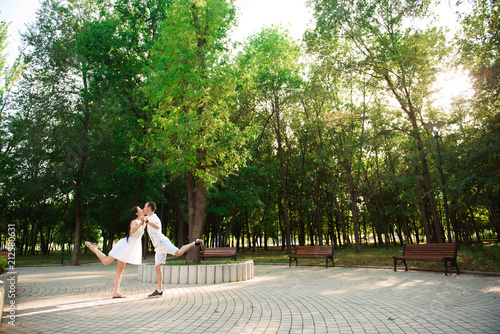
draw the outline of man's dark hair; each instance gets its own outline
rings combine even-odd
[[[156,212],[156,206],[155,202],[149,201],[151,202],[147,202],[146,205],[147,206],[154,212],[155,210]]]

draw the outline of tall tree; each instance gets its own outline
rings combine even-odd
[[[30,80],[37,82],[37,86],[33,86],[32,91],[34,95],[38,95],[37,99],[44,100],[45,108],[37,111],[50,114],[59,139],[62,139],[62,145],[57,147],[57,152],[65,155],[64,168],[69,169],[72,178],[71,185],[74,200],[75,232],[74,245],[71,264],[78,265],[81,240],[84,196],[86,184],[84,182],[86,168],[92,144],[92,124],[99,120],[100,104],[100,97],[91,94],[91,83],[89,73],[89,64],[87,58],[83,56],[78,46],[78,37],[85,23],[96,15],[96,6],[90,1],[73,2],[55,1],[45,1],[38,12],[36,21],[23,36],[23,40],[29,47],[30,52],[26,56]]]
[[[456,172],[463,175],[458,186],[461,195],[466,188],[470,191],[469,200],[478,196],[484,199],[489,209],[493,228],[497,230],[497,237],[500,241],[500,218],[499,191],[500,169],[497,162],[500,154],[500,71],[500,6],[497,0],[474,0],[472,4],[472,12],[462,15],[461,19],[462,29],[458,34],[458,43],[460,54],[459,64],[464,66],[470,73],[475,93],[470,101],[460,101],[457,106],[457,118],[461,120],[461,132],[467,136],[466,145],[460,147],[460,152],[455,155],[466,158],[457,166],[464,166]]]
[[[277,153],[280,166],[280,172],[282,191],[282,207],[286,230],[287,253],[291,253],[290,235],[291,231],[288,208],[289,198],[288,199],[286,169],[284,157],[283,138],[286,132],[287,125],[283,123],[286,114],[297,108],[297,93],[302,81],[300,76],[301,66],[299,62],[300,50],[294,41],[288,36],[287,32],[276,27],[265,28],[259,33],[250,37],[238,59],[240,68],[246,70],[253,83],[253,89],[258,93],[254,96],[262,112],[268,115],[267,119],[274,119],[273,125],[277,148]]]
[[[411,130],[408,134],[415,142],[420,161],[420,167],[434,228],[434,242],[443,242],[442,230],[438,218],[432,185],[421,135],[422,120],[426,111],[426,100],[430,97],[431,88],[441,61],[447,50],[444,44],[444,34],[435,28],[422,30],[416,27],[407,28],[408,19],[424,17],[427,12],[428,3],[419,0],[377,1],[359,0],[355,1],[341,0],[336,1],[314,0],[313,4],[317,23],[313,36],[317,37],[324,43],[331,43],[339,38],[351,41],[356,47],[356,55],[353,59],[360,70],[385,83],[384,90],[395,99],[411,124]],[[425,209],[420,215],[426,215]]]
[[[11,92],[14,85],[22,73],[23,67],[20,61],[20,57],[18,57],[14,64],[10,67],[7,63],[7,55],[5,52],[8,42],[8,24],[4,21],[0,21],[0,172],[0,206],[3,210],[3,212],[7,212],[7,204],[6,193],[2,188],[7,184],[5,182],[9,175],[7,166],[9,163],[10,157],[13,147],[8,144],[9,139],[9,135],[6,130],[8,127],[5,121],[6,116],[5,113],[7,107],[11,99]],[[3,225],[5,217],[0,218],[0,226],[3,231],[7,231],[6,226]],[[1,234],[0,236],[0,243],[1,241]]]
[[[146,196],[154,197],[148,189],[155,188],[160,189],[160,182],[164,181],[164,176],[159,176],[158,180],[151,185],[147,184],[148,164],[154,154],[147,147],[152,112],[152,108],[143,88],[149,76],[147,69],[151,64],[151,49],[157,38],[159,31],[160,23],[165,17],[170,1],[166,0],[133,1],[127,0],[116,0],[118,1],[100,3],[100,12],[102,16],[97,19],[87,22],[79,35],[79,44],[81,52],[88,60],[95,89],[106,92],[109,102],[107,124],[118,120],[122,121],[113,126],[121,126],[129,139],[131,152],[138,159],[128,159],[123,165],[132,178],[137,181],[138,188],[135,194],[134,204],[142,205]]]
[[[157,150],[160,161],[174,176],[184,175],[187,183],[189,216],[189,228],[188,237],[190,241],[201,237],[204,229],[208,190],[215,182],[226,177],[233,171],[244,166],[247,157],[246,140],[252,136],[231,122],[231,114],[235,109],[235,78],[228,60],[227,48],[228,44],[227,35],[235,20],[235,9],[232,1],[212,0],[179,0],[173,2],[162,25],[158,42],[154,48],[152,75],[147,91],[150,97],[158,106],[153,117],[153,123],[156,127],[151,145]],[[187,262],[197,262],[200,254],[194,250],[187,253]]]

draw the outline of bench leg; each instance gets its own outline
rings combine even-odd
[[[457,275],[461,274],[460,273],[456,260],[452,259],[446,259],[444,260],[445,264],[445,275],[449,274],[448,273],[448,267],[451,269],[457,271]],[[449,266],[448,266],[448,262],[449,262]]]
[[[405,265],[405,271],[408,271],[407,264],[405,259],[401,259],[399,263],[400,265],[403,264]],[[398,260],[396,259],[394,259],[394,271],[398,271],[396,270],[397,268],[397,264]]]

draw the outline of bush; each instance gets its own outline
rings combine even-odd
[[[7,265],[8,261],[4,257],[0,257],[0,274],[3,274],[5,272],[5,268]]]

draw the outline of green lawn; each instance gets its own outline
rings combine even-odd
[[[402,246],[393,246],[388,249],[369,246],[362,246],[362,253],[356,253],[354,248],[335,250],[334,259],[336,265],[347,266],[370,266],[393,267],[393,262],[392,256],[402,254]],[[459,248],[458,255],[458,263],[460,270],[490,272],[500,272],[500,245],[492,244],[485,244],[478,246],[467,246],[463,245]],[[248,260],[251,259],[256,263],[277,263],[288,264],[289,260],[288,256],[285,251],[281,251],[281,247],[270,247],[267,251],[262,248],[256,248],[255,252],[247,248],[238,251],[238,261]],[[16,256],[16,266],[31,265],[61,264],[61,252],[55,252],[48,256],[37,255],[31,256]],[[408,261],[409,268],[419,268],[443,270],[443,264],[440,262],[424,261],[418,261],[412,262]],[[325,261],[321,259],[305,259],[299,259],[299,265],[324,265]],[[80,263],[90,262],[94,262],[98,261],[96,256],[92,253],[88,252],[80,255]],[[69,264],[71,259],[71,253],[65,252],[64,264]],[[148,255],[148,260],[152,260],[154,255]]]
[[[363,246],[361,254],[356,253],[355,248],[335,250],[334,255],[334,261],[336,265],[349,266],[372,266],[393,267],[394,264],[392,256],[402,254],[403,246],[393,246],[388,249],[368,246]],[[480,247],[472,246],[461,246],[458,252],[458,265],[460,270],[492,272],[500,272],[500,245],[485,245]],[[238,252],[238,260],[253,259],[255,263],[289,263],[288,255],[279,248],[270,248],[267,252],[262,249],[258,249],[254,252],[247,250]],[[416,261],[412,262],[408,261],[409,268],[416,268],[435,269],[442,270],[444,265],[440,262],[422,261]],[[326,260],[318,259],[308,259],[304,258],[299,260],[299,264],[311,264],[324,265]]]

